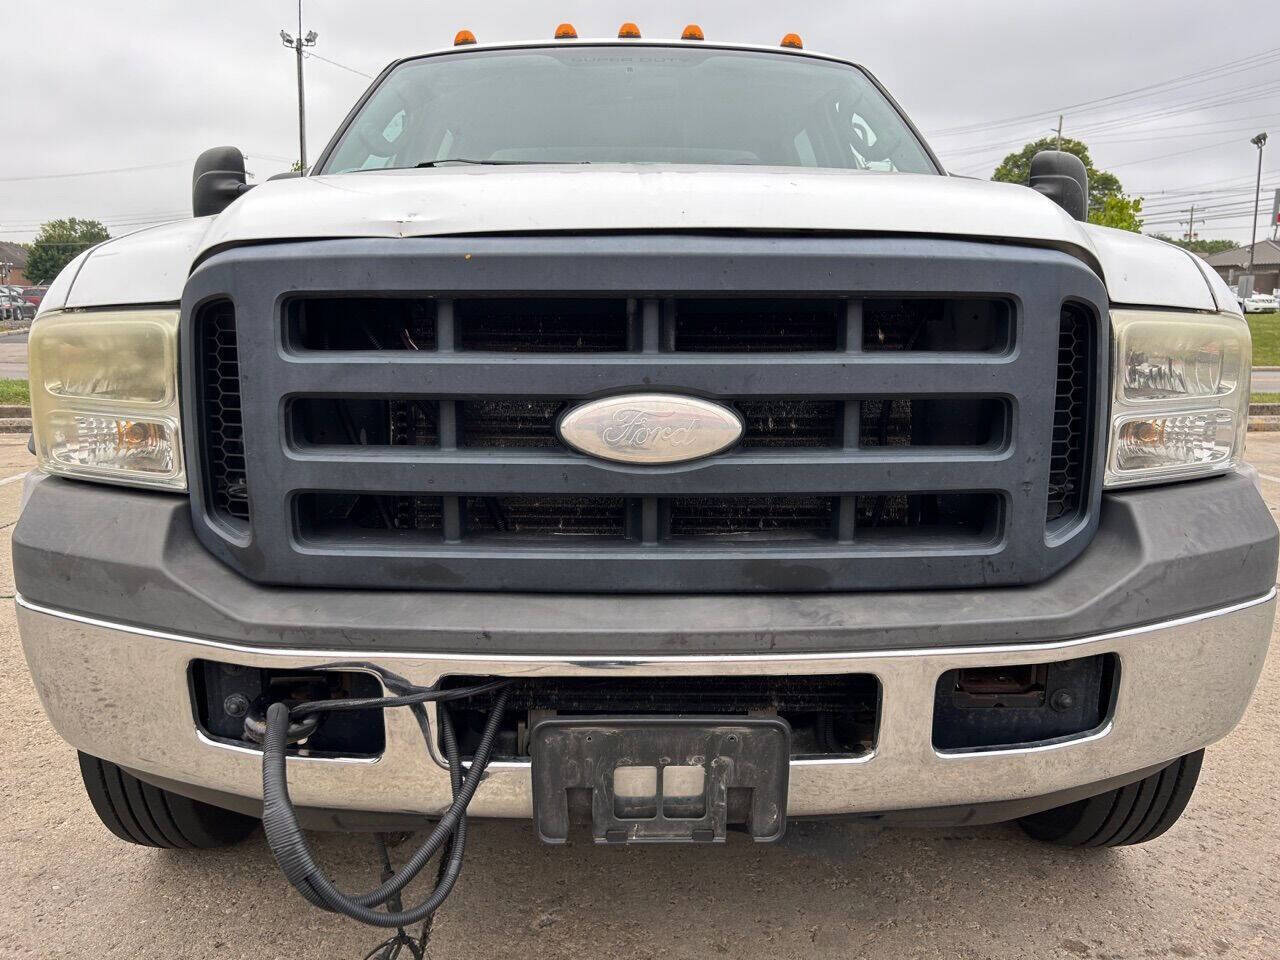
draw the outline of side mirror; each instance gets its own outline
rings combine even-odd
[[[1043,151],[1036,154],[1031,161],[1029,183],[1030,187],[1059,205],[1075,219],[1081,221],[1087,220],[1089,191],[1087,171],[1083,162],[1073,154],[1062,151]]]
[[[243,155],[236,147],[217,147],[204,151],[195,162],[192,183],[193,212],[196,217],[215,215],[221,212],[248,189]]]

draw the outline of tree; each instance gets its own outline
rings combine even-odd
[[[1089,222],[1100,225],[1129,231],[1137,233],[1142,231],[1143,220],[1140,215],[1143,201],[1141,197],[1130,198],[1122,194],[1115,194],[1104,197],[1101,209],[1090,211]]]
[[[25,272],[31,284],[49,284],[70,261],[87,249],[111,238],[106,227],[98,221],[73,217],[45,222],[29,248],[29,255]]]
[[[1239,246],[1232,241],[1222,239],[1216,240],[1175,238],[1164,234],[1154,234],[1155,238],[1178,246],[1205,257],[1235,249]]]
[[[1097,169],[1093,164],[1086,144],[1081,141],[1063,137],[1060,149],[1079,157],[1084,164],[1089,178],[1089,222],[1139,232],[1143,221],[1138,215],[1141,208],[1141,198],[1130,198],[1125,195],[1120,180],[1111,173]],[[1041,151],[1058,149],[1057,137],[1046,137],[1027,144],[1019,151],[1009,154],[995,170],[991,180],[1023,184],[1028,184],[1032,157]]]

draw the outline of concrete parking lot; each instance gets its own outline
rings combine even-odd
[[[541,847],[527,823],[477,823],[472,830],[467,869],[437,923],[432,957],[914,958],[1276,958],[1280,952],[1280,658],[1272,655],[1244,724],[1208,754],[1199,788],[1183,821],[1152,845],[1115,851],[1065,852],[1030,842],[1014,825],[933,831],[841,824],[794,824],[781,846],[755,847],[744,841],[718,849]],[[357,958],[379,938],[371,930],[310,908],[280,877],[260,835],[232,851],[173,853],[126,846],[100,827],[81,788],[74,755],[46,723],[25,667],[8,599],[0,607],[0,895],[0,955],[28,957]],[[0,437],[0,595],[13,597],[8,541],[17,515],[22,473],[32,465],[22,437]],[[319,835],[314,842],[327,870],[348,890],[375,885],[373,842],[366,836]],[[1280,509],[1280,434],[1251,436],[1250,457],[1259,467],[1273,515]]]

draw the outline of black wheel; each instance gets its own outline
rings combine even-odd
[[[1204,754],[1202,750],[1173,762],[1159,772],[1125,787],[1023,818],[1019,821],[1024,830],[1035,839],[1071,847],[1113,847],[1147,842],[1161,836],[1179,819],[1185,809],[1197,782]]]
[[[152,786],[129,774],[113,763],[80,752],[79,761],[83,782],[96,813],[106,827],[120,839],[136,844],[167,849],[213,848],[233,844],[243,839],[258,826],[258,820],[233,811],[229,811]]]

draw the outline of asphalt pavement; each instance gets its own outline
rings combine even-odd
[[[18,332],[0,335],[0,379],[28,379],[27,354],[27,331]]]
[[[607,848],[542,846],[525,822],[473,822],[463,878],[438,919],[431,957],[444,958],[784,958],[1157,960],[1199,958],[1280,958],[1280,659],[1273,653],[1243,725],[1208,753],[1199,787],[1183,820],[1156,843],[1121,850],[1065,851],[1031,842],[1013,825],[930,830],[833,823],[795,823],[777,846]],[[283,881],[259,833],[230,851],[160,852],[120,843],[99,824],[81,787],[74,752],[55,735],[42,713],[21,653],[10,604],[0,609],[0,957],[144,958],[360,958],[378,938],[370,929],[312,908]],[[368,836],[321,834],[313,837],[318,857],[345,890],[376,886],[373,843]],[[0,437],[0,537],[7,541],[16,518],[23,472],[32,464],[23,437]],[[1254,434],[1248,442],[1274,516],[1280,503],[1280,434]],[[0,543],[0,597],[14,593],[7,543]]]

